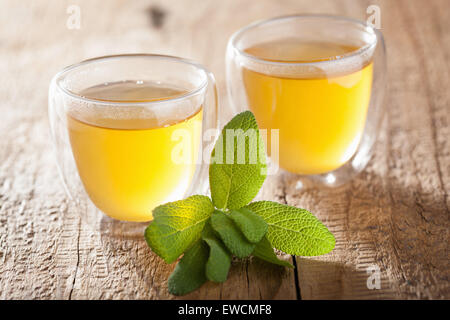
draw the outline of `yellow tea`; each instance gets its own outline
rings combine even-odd
[[[371,62],[344,70],[328,73],[313,65],[308,70],[308,75],[299,73],[294,64],[329,61],[354,51],[359,48],[336,43],[303,41],[288,38],[286,39],[263,43],[246,49],[246,53],[261,59],[272,62],[283,62],[288,66],[292,64],[292,72],[279,75],[261,71],[257,72],[249,68],[243,68],[243,78],[250,110],[254,113],[260,127],[264,129],[279,129],[279,166],[288,171],[299,174],[319,174],[328,172],[338,168],[344,164],[353,156],[360,142],[364,128],[371,92],[373,67]],[[270,156],[270,131],[268,137],[268,152]]]
[[[147,221],[152,219],[152,209],[158,205],[182,197],[189,186],[194,173],[196,160],[200,146],[202,109],[199,105],[196,113],[180,120],[167,114],[163,120],[143,111],[143,107],[122,107],[126,112],[116,113],[112,110],[103,112],[101,108],[88,114],[68,114],[68,127],[71,146],[81,180],[90,198],[99,209],[111,217],[122,220],[135,221]],[[182,95],[185,91],[150,83],[142,83],[129,81],[92,87],[82,92],[83,96],[101,101],[131,103],[164,100]],[[182,164],[173,161],[172,152],[176,144],[180,148],[180,143],[191,143],[181,148],[191,148],[192,161]],[[179,141],[171,136],[178,128],[190,133],[191,141]]]

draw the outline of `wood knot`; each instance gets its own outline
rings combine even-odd
[[[154,28],[158,29],[162,28],[163,25],[165,21],[165,19],[167,15],[167,11],[160,7],[155,5],[153,5],[149,7],[147,11],[149,15],[151,24]]]

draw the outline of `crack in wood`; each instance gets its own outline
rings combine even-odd
[[[74,288],[75,288],[77,277],[79,267],[80,259],[80,248],[81,228],[81,222],[82,220],[80,216],[78,226],[77,249],[77,259],[76,263],[74,276],[71,289],[70,288],[69,296],[69,300],[72,300],[72,296]]]

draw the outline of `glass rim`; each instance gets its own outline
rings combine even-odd
[[[196,95],[206,88],[208,84],[208,77],[209,71],[202,65],[192,60],[187,59],[175,56],[159,54],[139,53],[129,53],[127,54],[108,55],[91,58],[68,66],[64,68],[55,75],[52,80],[58,88],[65,94],[77,100],[98,105],[113,106],[120,106],[124,107],[131,106],[150,106],[170,103],[184,100]],[[81,67],[86,65],[103,61],[120,59],[122,58],[141,58],[158,59],[176,62],[192,66],[204,73],[204,78],[201,84],[181,95],[161,100],[136,102],[106,101],[85,97],[61,85],[60,80],[71,72]]]
[[[366,23],[357,19],[337,15],[315,14],[296,14],[292,15],[285,15],[272,18],[259,20],[243,27],[234,33],[230,38],[229,43],[234,51],[235,51],[240,55],[248,59],[258,63],[279,66],[315,66],[327,64],[335,62],[336,63],[344,61],[351,58],[359,56],[375,48],[381,35],[382,34]],[[335,59],[329,59],[312,62],[304,62],[274,61],[266,60],[250,54],[238,48],[236,44],[237,40],[250,30],[264,25],[283,20],[306,19],[308,18],[319,19],[324,19],[332,21],[342,21],[352,23],[364,27],[368,33],[371,33],[374,37],[374,41],[370,42],[356,50],[339,56],[335,56]]]

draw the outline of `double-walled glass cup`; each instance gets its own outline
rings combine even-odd
[[[272,161],[281,169],[328,186],[337,186],[347,181],[363,170],[369,161],[384,114],[383,98],[386,84],[386,65],[383,35],[377,30],[360,21],[334,16],[310,15],[297,15],[281,17],[254,23],[236,32],[229,40],[227,51],[227,77],[229,93],[235,113],[249,109],[254,113],[260,129],[267,129],[266,149]]]
[[[204,131],[218,128],[217,96],[213,75],[199,64],[176,57],[144,54],[133,54],[94,58],[66,68],[56,75],[51,82],[49,94],[49,116],[59,169],[69,196],[83,207],[83,212],[88,212],[93,219],[101,215],[91,213],[100,211],[112,218],[125,221],[144,222],[152,219],[152,210],[160,204],[181,199],[192,194],[205,194],[208,187],[208,169],[202,158],[203,150],[207,143],[202,139]]]

